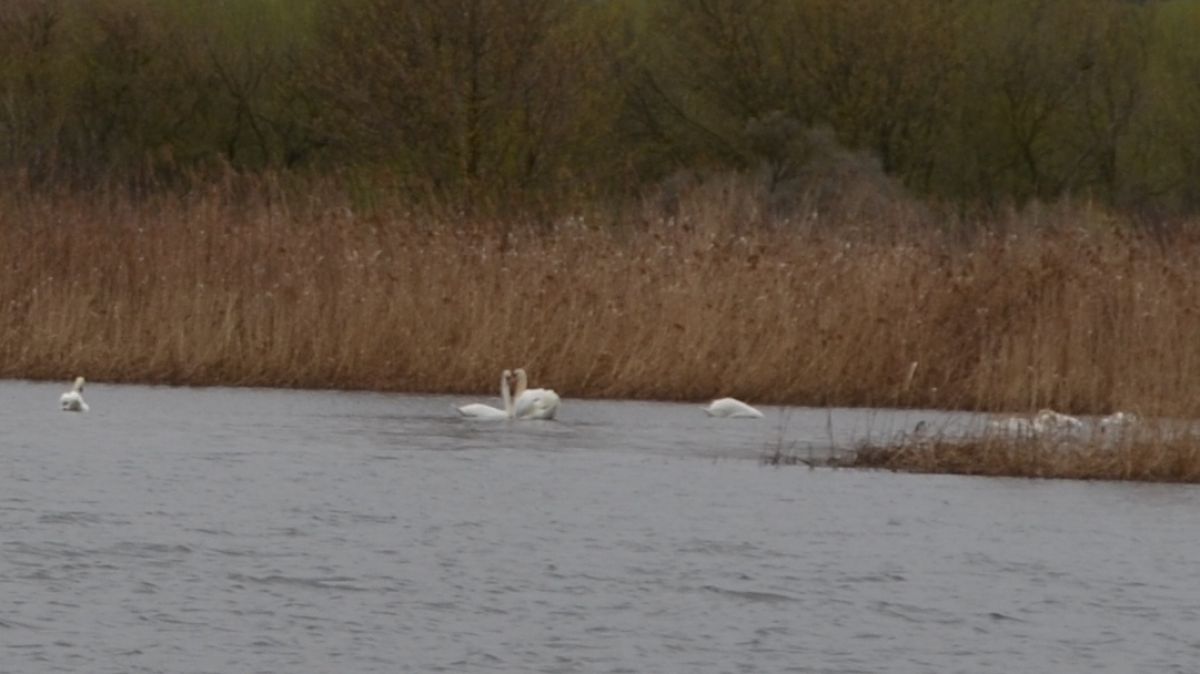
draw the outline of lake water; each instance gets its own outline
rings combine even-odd
[[[775,447],[818,456],[862,438],[908,430],[920,418],[950,429],[971,420],[964,414],[766,409],[767,420],[708,420],[696,405],[566,401],[559,422],[471,422],[456,417],[451,404],[487,399],[235,389],[180,389],[92,384],[85,393],[93,412],[77,415],[56,411],[61,385],[0,381],[0,672],[287,672],[1194,672],[1200,664],[1200,547],[1195,538],[1200,489],[1178,486],[987,479],[763,466],[759,459]]]

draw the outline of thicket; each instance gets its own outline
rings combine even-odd
[[[995,0],[436,0],[7,0],[0,4],[0,170],[33,186],[120,180],[141,186],[180,181],[224,167],[334,173],[369,196],[376,185],[468,204],[508,206],[523,200],[565,203],[633,193],[689,173],[754,172],[768,189],[776,207],[785,209],[819,178],[849,170],[873,172],[941,203],[988,205],[1082,196],[1143,213],[1192,212],[1200,205],[1200,40],[1200,6],[1188,0]]]

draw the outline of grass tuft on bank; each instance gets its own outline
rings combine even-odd
[[[1052,436],[985,434],[966,438],[903,436],[890,443],[864,447],[835,464],[840,466],[917,473],[1009,477],[1188,483],[1200,483],[1200,436],[1193,430],[1151,428],[1109,437],[1100,433],[1074,438]]]

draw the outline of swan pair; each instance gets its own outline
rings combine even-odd
[[[87,412],[89,407],[82,397],[82,392],[84,387],[85,381],[84,377],[80,376],[74,380],[72,388],[67,392],[62,394],[60,398],[60,407],[62,411]]]
[[[462,416],[480,419],[536,419],[553,420],[562,401],[554,390],[538,388],[531,389],[527,388],[527,374],[524,369],[519,368],[514,371],[504,370],[501,375],[500,394],[504,408],[500,409],[478,403],[462,406],[457,409]],[[516,390],[511,392],[511,384],[514,374],[516,379]]]

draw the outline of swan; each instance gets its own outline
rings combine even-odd
[[[504,408],[498,409],[484,404],[476,403],[463,406],[457,408],[458,412],[465,417],[484,419],[508,419],[513,417],[513,406],[510,391],[511,371],[507,370],[502,371],[500,387],[501,398]]]
[[[1082,431],[1084,427],[1083,423],[1077,418],[1048,409],[1041,409],[1034,419],[1035,428],[1040,432],[1055,432],[1076,433]]]
[[[1104,417],[1099,420],[1100,429],[1104,432],[1117,431],[1122,431],[1130,428],[1140,423],[1140,419],[1137,414],[1130,412],[1118,411],[1110,415]]]
[[[517,381],[514,396],[514,418],[521,419],[539,419],[550,420],[554,419],[560,405],[561,400],[557,393],[550,389],[527,389],[527,375],[524,369],[519,368],[514,371]]]
[[[87,412],[89,407],[82,397],[82,393],[85,382],[84,377],[80,376],[75,379],[71,390],[63,394],[60,398],[60,406],[62,411]]]
[[[726,397],[712,401],[708,406],[703,408],[706,414],[713,417],[744,418],[763,418],[763,413],[751,406],[743,402],[733,398]]]
[[[987,426],[990,431],[1008,435],[1039,435],[1048,433],[1067,434],[1074,434],[1082,431],[1084,427],[1083,423],[1077,418],[1048,409],[1041,409],[1033,418],[1014,417],[989,421]]]

